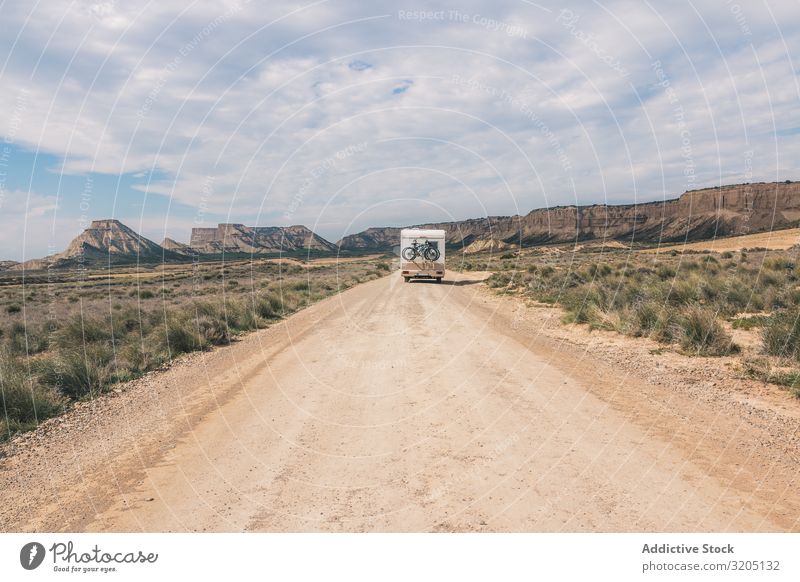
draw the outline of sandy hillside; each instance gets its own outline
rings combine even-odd
[[[724,252],[729,251],[737,251],[749,248],[762,248],[780,250],[784,250],[800,243],[800,229],[794,228],[732,237],[711,239],[709,240],[676,245],[663,246],[657,249],[650,249],[644,252],[654,253],[688,250]]]

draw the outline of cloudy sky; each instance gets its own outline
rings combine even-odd
[[[333,241],[368,227],[508,214],[565,204],[641,202],[675,197],[687,189],[736,182],[800,179],[800,82],[800,12],[796,1],[755,0],[544,2],[513,0],[441,2],[280,1],[6,1],[0,7],[4,33],[0,37],[0,231],[1,259],[35,258],[60,250],[92,219],[115,217],[158,242],[166,235],[187,242],[191,227],[227,222],[266,225],[305,224]]]

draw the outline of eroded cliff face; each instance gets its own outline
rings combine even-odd
[[[498,241],[519,246],[597,239],[609,239],[646,242],[693,240],[750,233],[789,226],[800,220],[800,183],[758,183],[711,188],[687,192],[677,199],[642,204],[622,205],[569,206],[535,210],[523,216],[493,217],[453,222],[418,225],[423,228],[445,229],[448,244],[467,247],[477,241]],[[400,227],[375,228],[343,238],[338,244],[345,250],[387,250],[398,243]]]
[[[338,244],[342,248],[348,250],[389,250],[394,246],[399,245],[401,227],[377,227],[370,228],[362,232],[344,237]]]
[[[105,254],[122,255],[158,256],[162,254],[163,248],[154,242],[140,235],[119,221],[114,219],[92,221],[91,225],[72,241],[62,255],[69,257],[75,256],[90,247]]]
[[[688,192],[676,199],[635,205],[617,205],[569,206],[535,210],[523,216],[490,217],[453,222],[418,225],[423,228],[445,229],[448,245],[466,248],[468,252],[549,243],[564,243],[591,239],[646,242],[694,240],[758,232],[795,225],[800,219],[800,183],[759,183],[705,189]],[[90,227],[73,240],[64,252],[23,263],[4,262],[0,267],[11,270],[75,266],[91,263],[126,263],[180,260],[188,254],[203,253],[239,252],[256,254],[304,250],[335,251],[337,246],[322,238],[304,226],[278,227],[250,227],[240,224],[220,224],[215,228],[193,228],[189,247],[166,238],[163,247],[140,235],[117,220],[93,220]],[[371,251],[390,251],[399,244],[400,226],[369,229],[342,239],[338,244],[344,250]]]
[[[72,240],[65,251],[42,259],[36,259],[13,265],[12,270],[36,270],[50,268],[80,267],[92,264],[115,263],[154,262],[176,259],[176,254],[139,234],[116,219],[93,220],[89,227]]]
[[[189,246],[174,240],[168,237],[167,237],[162,240],[161,246],[165,249],[182,255],[188,255],[192,254]]]
[[[193,251],[208,254],[227,252],[236,252],[256,254],[303,250],[331,251],[335,249],[335,245],[317,235],[305,226],[299,225],[287,227],[249,227],[242,224],[229,224],[220,224],[213,228],[193,228],[189,245]]]

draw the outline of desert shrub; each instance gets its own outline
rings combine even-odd
[[[257,299],[255,309],[258,316],[266,320],[280,318],[282,311],[282,304],[279,297],[270,294]]]
[[[633,325],[630,325],[631,335],[649,337],[659,327],[659,323],[662,317],[663,306],[653,301],[641,301],[633,305],[633,309],[629,316],[633,321]]]
[[[772,256],[765,258],[763,265],[764,269],[776,271],[786,271],[794,269],[795,266],[793,262],[782,256]]]
[[[15,322],[9,329],[6,344],[8,351],[13,354],[20,355],[31,355],[43,352],[48,348],[49,342],[49,336],[46,325],[39,327],[38,329],[33,326],[27,326],[19,322]]]
[[[763,304],[763,309],[769,311],[782,309],[790,306],[789,296],[786,288],[776,287],[771,287],[766,289],[762,292]]]
[[[39,383],[36,378],[30,374],[25,366],[7,350],[0,350],[0,403],[2,407],[2,417],[0,417],[0,439],[8,438],[18,431],[32,428],[40,422],[61,412],[65,406],[66,400],[54,390]]]
[[[308,291],[310,288],[310,282],[307,280],[301,280],[288,285],[288,290],[301,291]]]
[[[229,300],[225,302],[223,317],[223,321],[232,332],[239,332],[252,330],[259,328],[259,323],[255,312],[248,303],[237,300]]]
[[[220,304],[209,301],[202,300],[193,302],[187,309],[191,313],[193,317],[208,316],[214,318],[222,318],[222,310]]]
[[[195,322],[197,328],[197,332],[203,344],[210,345],[224,345],[230,342],[230,336],[229,329],[221,319],[207,316],[200,316]]]
[[[763,270],[758,278],[758,283],[763,286],[772,287],[782,287],[785,283],[786,279],[786,275],[781,271],[767,270]]]
[[[69,348],[73,348],[88,343],[106,341],[111,339],[111,328],[106,321],[94,318],[84,316],[79,314],[70,318],[53,334],[54,342],[58,347]]]
[[[157,352],[158,348],[151,338],[130,338],[124,343],[119,346],[116,355],[117,367],[115,371],[115,380],[124,381],[126,376],[133,378],[153,368],[166,359],[166,356]]]
[[[657,276],[663,281],[670,280],[674,278],[676,274],[676,270],[668,265],[660,265],[656,271]]]
[[[590,278],[600,278],[608,276],[612,273],[612,268],[608,264],[602,263],[597,264],[592,262],[587,268],[588,274]]]
[[[200,335],[190,319],[186,318],[169,317],[165,323],[152,332],[157,343],[161,350],[171,358],[186,353],[203,349],[209,345]]]
[[[604,314],[606,303],[606,299],[602,290],[595,288],[583,288],[570,290],[562,294],[561,303],[567,313],[564,322],[573,323],[583,323],[595,325],[599,327],[603,326]]]
[[[728,286],[727,291],[721,299],[722,303],[726,304],[731,312],[736,313],[746,310],[750,305],[753,299],[753,290],[742,284],[733,284]],[[760,302],[760,297],[755,299]]]
[[[660,343],[673,343],[676,339],[679,333],[680,329],[677,323],[677,315],[676,310],[667,306],[661,306],[657,312],[657,316],[653,323],[649,331],[648,337]]]
[[[389,263],[385,262],[380,262],[376,264],[376,269],[380,271],[386,271],[386,272],[390,271],[390,267]]]
[[[138,297],[140,299],[151,299],[155,297],[155,294],[149,290],[144,290],[134,289],[129,292],[129,296],[134,298]]]
[[[683,278],[679,278],[674,280],[666,295],[667,302],[674,305],[688,305],[698,299],[698,289],[694,281]]]
[[[565,288],[578,288],[582,286],[587,282],[582,274],[574,270],[571,270],[565,274],[560,284]]]
[[[720,255],[722,259],[729,260],[733,258],[733,253],[729,251],[725,251]]]
[[[17,304],[11,304],[6,307],[6,312],[9,314],[16,314],[21,312],[21,306]]]
[[[142,329],[146,326],[146,323],[135,310],[126,310],[113,316],[112,323],[113,334],[114,338],[121,338],[129,334],[136,332],[146,332],[146,329]]]
[[[725,281],[720,277],[705,277],[697,284],[696,289],[698,298],[708,303],[712,303],[715,302],[723,296],[725,292]]]
[[[733,343],[731,337],[718,320],[714,312],[706,308],[698,307],[691,307],[683,311],[678,319],[681,332],[680,337],[680,345],[684,351],[709,356],[719,356],[738,351],[738,347]]]
[[[796,310],[788,310],[773,314],[762,330],[762,346],[765,353],[772,355],[797,359],[800,354],[800,312]]]
[[[110,383],[113,372],[112,368],[113,352],[109,346],[100,344],[88,344],[88,345],[59,349],[55,354],[49,355],[34,363],[34,368],[38,373],[42,383],[71,398],[78,399],[86,397],[92,397],[104,391]]]
[[[492,274],[487,281],[487,286],[494,288],[504,287],[508,285],[511,281],[511,275],[505,272],[498,272]]]

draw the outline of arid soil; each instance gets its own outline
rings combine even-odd
[[[559,310],[525,305],[519,299],[497,296],[485,287],[479,274],[450,275],[448,284],[404,283],[397,274],[361,285],[321,302],[268,329],[252,333],[230,347],[188,356],[166,371],[148,375],[111,395],[86,404],[0,447],[0,531],[800,531],[800,489],[798,485],[800,403],[777,388],[742,379],[726,358],[691,358],[660,350],[651,342],[559,324]]]
[[[668,245],[655,249],[650,249],[643,252],[650,253],[661,253],[676,250],[681,252],[685,250],[722,252],[729,251],[737,251],[750,248],[763,248],[777,250],[786,250],[800,243],[800,229],[796,228],[778,230],[731,237],[723,237],[677,245]]]

